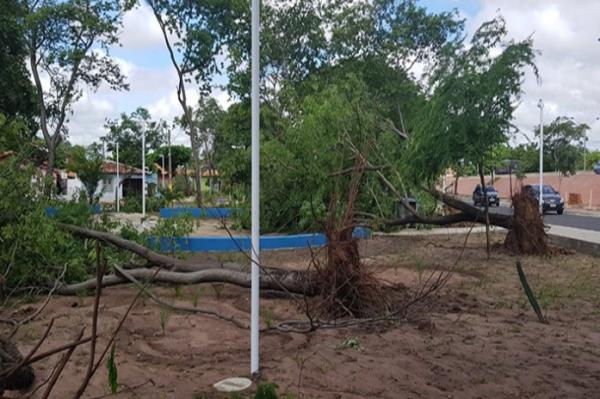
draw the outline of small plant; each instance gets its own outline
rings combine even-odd
[[[192,295],[192,303],[194,307],[197,307],[200,297],[203,295],[204,289],[203,287],[199,287],[195,289]]]
[[[165,334],[167,324],[170,317],[170,313],[167,309],[163,308],[161,308],[160,313],[160,324],[163,335]]]
[[[277,392],[277,385],[272,383],[268,383],[259,383],[257,389],[254,399],[279,399]]]
[[[273,319],[273,313],[271,309],[269,308],[265,308],[262,313],[262,318],[264,323],[268,329],[270,329],[272,325]]]
[[[108,381],[110,389],[112,394],[116,394],[118,390],[118,375],[117,368],[115,360],[116,344],[112,343],[111,351],[106,364],[108,371]]]
[[[353,338],[349,338],[342,342],[343,343],[339,346],[342,348],[347,349],[353,349],[358,351],[362,350],[362,347],[358,338],[356,337],[351,337]]]
[[[547,322],[536,299],[534,294],[528,283],[520,262],[521,261],[517,261],[516,266],[521,284],[530,303],[540,322],[543,323],[547,323]]]

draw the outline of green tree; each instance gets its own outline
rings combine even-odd
[[[412,136],[405,161],[407,169],[416,181],[434,181],[444,170],[461,162],[473,163],[483,173],[484,162],[498,146],[507,143],[513,131],[512,118],[520,95],[524,68],[530,65],[537,74],[534,62],[535,53],[530,38],[519,42],[506,41],[507,31],[503,17],[498,17],[485,23],[475,32],[469,47],[452,52],[442,59],[433,73],[431,81],[432,94],[422,112]]]
[[[170,147],[171,155],[171,161],[173,169],[177,169],[179,167],[183,167],[190,164],[192,158],[191,149],[188,147],[181,145],[174,145]],[[161,146],[156,150],[152,153],[148,155],[148,162],[151,164],[158,164],[160,165],[162,161],[161,156],[164,156],[165,162],[165,169],[167,169],[169,152],[169,146]]]
[[[102,142],[106,143],[108,149],[116,157],[116,144],[119,143],[119,161],[127,165],[141,168],[142,164],[142,129],[145,129],[147,155],[151,152],[158,150],[165,141],[166,133],[169,127],[165,121],[161,120],[157,121],[153,121],[149,112],[144,108],[140,107],[128,115],[123,112],[119,119],[109,120],[105,123],[105,128],[110,132],[101,138]]]
[[[573,118],[563,116],[559,116],[548,125],[544,125],[544,169],[559,172],[561,176],[566,176],[571,174],[575,174],[579,157],[583,154],[584,143],[587,132],[591,128],[586,124],[577,124]],[[535,130],[536,136],[539,137],[539,125]]]
[[[56,149],[65,138],[68,132],[67,125],[73,103],[81,97],[84,89],[94,90],[104,83],[116,90],[127,88],[120,70],[116,62],[108,56],[110,46],[115,45],[118,41],[118,33],[124,9],[129,6],[130,1],[122,2],[118,0],[28,0],[26,4],[26,12],[24,36],[27,44],[27,54],[37,94],[37,108],[40,127],[47,150],[48,175],[51,175],[55,165]],[[48,76],[49,85],[42,85],[42,76]]]
[[[146,0],[153,12],[164,38],[171,62],[178,76],[177,97],[182,110],[181,124],[187,129],[191,144],[194,170],[196,201],[198,207],[202,206],[201,177],[201,162],[200,158],[201,142],[194,120],[193,110],[188,98],[188,94],[186,86],[193,79],[199,84],[201,94],[207,95],[211,86],[211,78],[218,69],[217,55],[223,53],[230,25],[240,22],[237,17],[245,8],[244,2],[239,0],[217,0],[202,2],[191,2],[187,0]]]
[[[535,54],[531,38],[518,42],[506,40],[507,33],[504,18],[498,17],[490,21],[483,23],[473,36],[469,47],[453,50],[440,60],[431,77],[432,94],[414,131],[405,162],[406,169],[414,180],[432,182],[448,168],[462,163],[476,165],[483,190],[486,218],[489,222],[486,182],[484,175],[487,160],[494,158],[494,151],[500,146],[507,143],[514,129],[512,124],[513,114],[520,96],[525,66],[531,66],[537,75],[537,69],[534,63]],[[489,234],[486,234],[488,258],[490,249]],[[486,222],[486,233],[489,226]]]
[[[14,124],[21,122],[26,129],[19,128],[11,131],[21,139],[29,141],[35,132],[34,116],[35,112],[34,90],[26,66],[27,49],[24,34],[26,9],[23,3],[17,0],[5,0],[2,4],[2,12],[0,16],[0,65],[2,65],[0,72],[0,112],[3,116],[0,124],[6,128],[10,125],[15,128]],[[7,141],[0,137],[4,142],[4,149],[16,149],[16,144],[6,148]]]
[[[103,160],[102,155],[98,150],[98,146],[91,145],[86,148],[82,146],[73,146],[70,150],[68,155],[69,159],[67,164],[68,168],[76,173],[79,179],[83,184],[86,197],[90,205],[94,204],[98,199],[96,193],[99,183],[104,178],[103,167]]]

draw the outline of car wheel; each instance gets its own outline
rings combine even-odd
[[[562,215],[564,211],[564,209],[558,209],[557,211],[557,215]]]

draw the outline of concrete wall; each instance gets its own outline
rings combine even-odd
[[[549,184],[559,191],[564,199],[568,201],[569,193],[578,193],[582,200],[582,204],[567,204],[571,206],[578,206],[586,208],[600,208],[600,175],[597,175],[592,172],[578,172],[577,174],[569,177],[561,177],[556,173],[544,173],[544,184]],[[458,195],[471,195],[476,185],[480,183],[479,177],[472,176],[470,177],[460,177],[458,183]],[[497,175],[495,178],[494,186],[502,198],[510,198],[509,175]],[[539,174],[529,173],[522,182],[517,180],[513,174],[512,178],[513,192],[517,190],[521,185],[534,184],[539,184]],[[447,179],[447,192],[453,191],[453,179]],[[487,178],[489,181],[489,174]]]

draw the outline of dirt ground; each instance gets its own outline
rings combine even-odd
[[[496,246],[490,261],[486,260],[483,235],[472,235],[457,268],[457,272],[425,313],[392,324],[318,331],[308,334],[267,333],[261,336],[261,379],[278,384],[280,394],[293,398],[600,398],[600,259],[579,255],[558,255],[548,258],[524,257],[522,264],[550,324],[540,324],[526,300],[515,270],[515,259]],[[137,305],[118,336],[116,354],[120,392],[114,398],[229,398],[215,393],[211,385],[226,377],[249,375],[249,332],[222,321],[203,316],[168,312],[146,299]],[[454,264],[462,248],[463,236],[377,237],[360,244],[367,266],[374,268],[382,279],[414,286],[435,266],[449,268]],[[41,350],[69,342],[84,324],[89,334],[93,297],[59,297],[53,299],[40,318],[19,330],[17,341],[22,352],[30,350],[53,317],[56,325]],[[219,310],[245,321],[249,320],[249,291],[234,287],[216,285],[178,287],[162,287],[153,290],[163,298],[183,304]],[[101,303],[100,333],[105,337],[115,326],[136,292],[135,288],[123,286],[107,289]],[[76,390],[87,365],[88,346],[76,350],[53,394],[54,398],[68,398]],[[295,303],[286,299],[261,299],[263,325],[303,316]],[[263,259],[267,265],[289,268],[307,267],[309,256],[307,251],[266,252]],[[97,398],[109,393],[106,367],[101,367],[84,397]],[[36,364],[37,382],[44,381],[57,361],[56,357]],[[23,315],[33,311],[37,304],[21,305],[18,314]],[[238,260],[239,254],[210,255],[225,260]],[[493,238],[500,243],[501,235]]]

